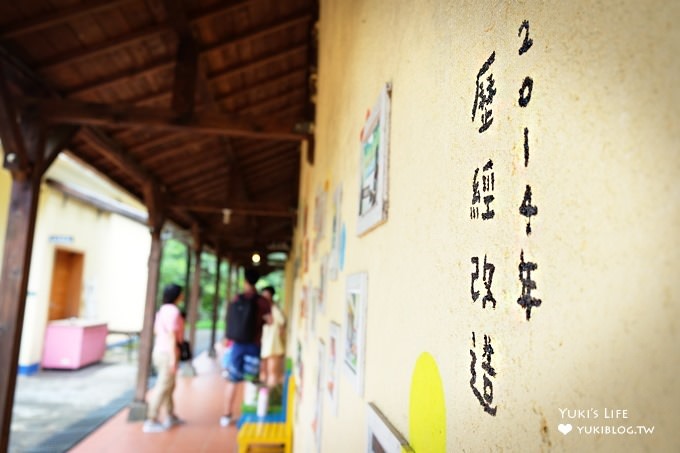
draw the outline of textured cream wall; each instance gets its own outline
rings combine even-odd
[[[345,279],[352,272],[368,272],[367,359],[364,396],[358,397],[345,377],[341,377],[339,412],[335,417],[324,400],[322,451],[364,451],[366,402],[375,402],[402,433],[409,438],[409,394],[414,364],[422,352],[433,354],[442,377],[445,397],[447,450],[573,451],[672,450],[679,446],[676,375],[680,370],[678,346],[680,189],[676,181],[680,173],[680,93],[674,87],[680,50],[680,3],[656,1],[536,2],[321,1],[319,69],[315,166],[303,165],[300,207],[309,207],[307,236],[313,243],[314,196],[328,183],[325,238],[319,243],[319,258],[330,249],[330,210],[333,186],[343,183],[343,218],[348,229],[346,263],[338,281],[328,283],[326,313],[317,315],[315,337],[307,337],[304,326],[295,321],[288,354],[295,356],[296,337],[302,341],[304,365],[303,397],[296,425],[296,452],[311,448],[317,360],[316,337],[327,340],[329,321],[343,322]],[[358,199],[358,135],[366,112],[387,80],[393,83],[389,177],[389,217],[386,223],[361,238],[355,236]],[[486,414],[469,389],[471,333],[475,331],[479,344],[484,334],[492,336],[496,417]],[[471,117],[477,73],[493,50],[497,56],[491,68],[498,92],[492,104],[494,124],[481,135]],[[494,220],[470,220],[473,173],[492,158],[495,176]],[[495,266],[492,290],[498,302],[495,311],[470,301],[471,257],[486,255]],[[544,301],[527,322],[517,301],[522,289],[518,276],[520,250],[539,267],[532,275],[538,287],[532,294]],[[576,426],[655,426],[653,436],[561,434],[556,425],[570,422]],[[302,287],[318,285],[320,260],[312,258],[307,274],[300,268],[294,285],[297,319]],[[518,211],[526,184],[530,184],[539,215],[532,219],[532,236],[524,234],[525,221]],[[520,57],[518,30],[523,20],[529,20],[533,47]],[[522,109],[516,103],[525,75],[535,80],[530,104]],[[562,419],[560,409],[598,409],[598,419]],[[604,408],[626,409],[628,419],[604,420]],[[529,127],[530,161],[526,169],[523,160],[523,127]],[[299,221],[294,250],[299,253],[304,229]],[[484,295],[481,276],[475,285]]]

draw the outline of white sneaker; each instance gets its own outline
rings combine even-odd
[[[169,416],[168,417],[163,424],[163,426],[167,429],[172,428],[170,427],[181,425],[186,423],[185,421],[176,416],[176,415],[173,414]]]
[[[144,433],[158,433],[166,431],[167,428],[162,424],[156,421],[152,420],[146,420],[143,425],[143,429],[142,429]]]
[[[224,415],[220,417],[220,421],[219,422],[221,427],[226,427],[230,424],[231,420],[231,416],[225,415]]]

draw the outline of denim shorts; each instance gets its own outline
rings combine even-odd
[[[228,379],[233,382],[239,382],[244,380],[255,381],[259,378],[260,358],[260,346],[255,344],[247,343],[235,343],[232,344],[229,356],[229,361],[226,368],[228,375]]]

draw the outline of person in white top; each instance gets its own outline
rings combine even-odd
[[[275,290],[272,286],[268,286],[261,291],[261,295],[271,303],[271,311],[272,323],[263,325],[261,345],[261,364],[260,381],[268,387],[272,388],[283,382],[283,367],[285,351],[285,329],[286,321],[285,316],[281,310],[273,300]]]

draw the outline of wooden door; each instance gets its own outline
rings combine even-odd
[[[48,317],[48,321],[62,319],[79,316],[82,282],[83,258],[83,254],[66,250],[56,249],[52,279]]]

